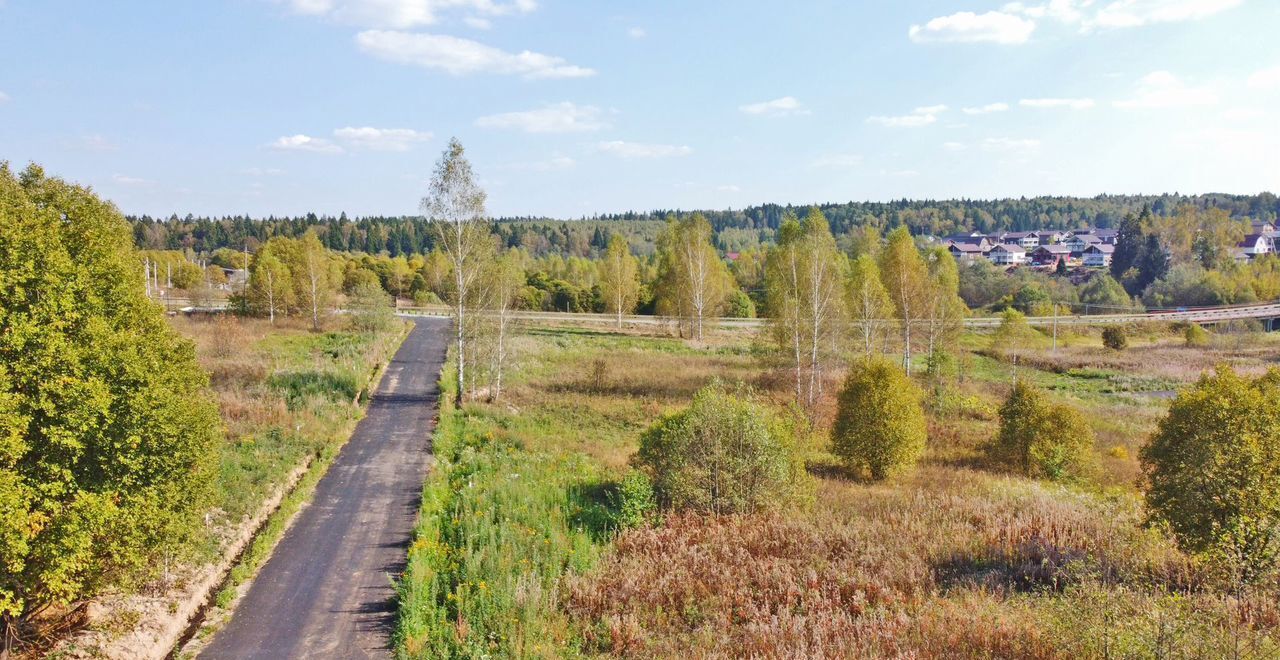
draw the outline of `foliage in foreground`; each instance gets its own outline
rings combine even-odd
[[[1070,407],[1051,403],[1039,389],[1023,381],[1017,383],[999,411],[1000,430],[993,447],[996,457],[1021,473],[1033,477],[1057,480],[1081,477],[1089,470],[1095,435],[1082,414]]]
[[[915,464],[924,453],[927,434],[921,391],[902,370],[882,359],[865,359],[851,367],[838,398],[838,410],[832,430],[832,452],[852,470],[867,471],[872,478],[879,480],[903,471]]]
[[[808,485],[808,478],[796,447],[795,424],[782,419],[744,394],[731,392],[717,383],[698,391],[688,409],[663,418],[641,436],[637,460],[653,481],[655,494],[662,505],[676,509],[686,509],[717,514],[746,513],[776,507],[802,497]]]
[[[400,587],[400,617],[396,635],[401,658],[561,657],[574,645],[573,632],[557,609],[557,585],[565,569],[585,570],[600,553],[594,541],[608,530],[610,517],[593,497],[596,474],[582,456],[557,456],[528,452],[502,437],[502,431],[483,415],[446,409],[433,438],[437,461],[425,489],[420,521]]]
[[[0,165],[0,608],[7,647],[23,619],[52,605],[65,605],[94,595],[106,587],[135,581],[154,573],[192,531],[209,493],[214,447],[219,435],[217,411],[204,393],[209,380],[197,365],[192,344],[168,327],[160,308],[146,299],[127,225],[116,209],[87,190],[44,175],[34,164],[18,177]]]
[[[1280,408],[1280,372],[1274,370],[1259,378],[1244,378],[1225,365],[1179,394],[1141,457],[1149,486],[1145,495],[1155,518],[1168,524],[1183,547],[1192,552],[1222,554],[1235,565],[1244,578],[1256,577],[1280,561]]]

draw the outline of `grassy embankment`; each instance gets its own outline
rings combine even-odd
[[[1136,338],[1123,354],[1104,351],[1095,334],[1062,338],[1057,354],[1039,346],[1021,354],[1016,372],[1085,412],[1098,434],[1096,476],[1083,484],[1059,485],[1010,476],[986,461],[982,448],[996,433],[995,413],[1016,368],[1007,356],[986,355],[987,337],[965,336],[958,367],[930,396],[930,446],[917,470],[887,484],[850,479],[817,442],[808,461],[818,480],[816,503],[808,510],[723,518],[669,515],[656,527],[621,531],[612,524],[614,492],[641,431],[663,413],[685,405],[694,391],[713,378],[747,382],[781,403],[786,381],[762,365],[742,337],[698,351],[677,340],[566,331],[531,331],[521,341],[522,368],[505,402],[444,411],[435,443],[441,463],[427,485],[421,522],[402,589],[399,653],[407,657],[560,657],[566,655],[679,655],[1004,657],[1211,656],[1242,650],[1276,653],[1280,614],[1273,593],[1235,597],[1209,586],[1203,570],[1177,551],[1162,532],[1147,528],[1135,484],[1138,450],[1167,405],[1166,393],[1221,360],[1253,370],[1265,367],[1275,343],[1224,341],[1214,349],[1188,349],[1169,333]],[[819,438],[830,414],[829,402],[818,417]]]
[[[199,362],[210,374],[210,391],[218,402],[225,429],[225,441],[219,448],[218,470],[213,487],[213,505],[206,519],[205,534],[193,539],[189,564],[193,567],[215,563],[226,554],[229,543],[250,531],[246,526],[299,470],[306,470],[240,557],[225,588],[217,595],[216,606],[231,604],[239,584],[251,577],[283,532],[293,512],[300,508],[363,414],[360,398],[378,368],[386,363],[404,335],[402,324],[371,334],[342,330],[314,333],[304,324],[287,318],[272,325],[265,320],[231,317],[173,318],[175,329],[195,341]],[[122,633],[145,614],[131,611],[129,601],[101,626]],[[150,594],[180,594],[191,571],[175,570],[169,583],[152,586]],[[218,619],[216,608],[208,619]]]

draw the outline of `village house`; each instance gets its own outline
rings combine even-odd
[[[1070,247],[1060,244],[1050,244],[1037,247],[1030,254],[1030,260],[1033,265],[1040,266],[1056,266],[1059,261],[1069,261],[1071,255],[1071,251]]]
[[[1099,243],[1095,243],[1088,246],[1083,252],[1083,265],[1092,268],[1102,268],[1109,267],[1115,248],[1113,244]]]
[[[995,264],[1000,265],[1020,265],[1026,262],[1026,252],[1020,245],[1010,244],[1001,244],[993,247],[988,254],[988,258]]]
[[[1088,233],[1076,233],[1065,242],[1065,245],[1070,248],[1073,257],[1081,258],[1086,250],[1089,246],[1103,244],[1102,239],[1095,235]]]
[[[1037,232],[1008,232],[1004,237],[1002,242],[1008,244],[1015,244],[1027,250],[1040,246],[1040,239]]]
[[[948,245],[948,251],[958,263],[970,263],[979,258],[986,257],[988,248],[984,240],[982,243],[951,241]]]
[[[1271,253],[1275,251],[1274,239],[1269,235],[1262,233],[1255,233],[1246,236],[1237,246],[1245,257],[1249,259],[1255,258],[1264,254]]]

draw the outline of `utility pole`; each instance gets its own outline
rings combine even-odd
[[[1052,352],[1056,357],[1057,340],[1058,318],[1058,305],[1055,301],[1053,305],[1054,318],[1053,319],[1053,348]]]
[[[145,258],[144,261],[144,278],[146,295],[149,299],[151,296],[151,266],[149,258]]]

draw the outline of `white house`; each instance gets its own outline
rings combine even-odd
[[[1001,244],[993,247],[987,255],[990,261],[998,265],[1019,265],[1025,263],[1026,259],[1026,252],[1020,245],[1006,244]]]
[[[1018,245],[1026,250],[1034,249],[1040,245],[1040,238],[1038,232],[1008,232],[1003,238],[1002,242],[1010,244],[1014,244]]]
[[[1252,258],[1275,251],[1273,241],[1268,235],[1255,233],[1246,236],[1244,240],[1237,245],[1248,258]]]
[[[1101,243],[1096,243],[1088,246],[1083,252],[1083,264],[1085,267],[1098,268],[1104,268],[1110,265],[1115,246],[1111,244]]]
[[[1082,234],[1078,233],[1069,238],[1065,243],[1070,249],[1072,253],[1076,255],[1082,255],[1089,246],[1094,245],[1103,244],[1103,240],[1095,235],[1086,233]]]

